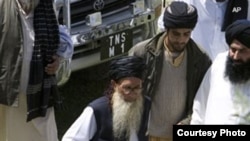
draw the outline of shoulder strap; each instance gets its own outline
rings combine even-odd
[[[153,38],[146,44],[146,48],[147,50],[145,55],[146,63],[148,67],[147,69],[146,76],[147,76],[143,84],[144,87],[143,92],[146,95],[152,98],[154,94],[156,87],[154,87],[158,85],[161,74],[162,69],[163,57],[163,53],[162,49],[158,50],[154,49],[156,48],[157,41],[158,43],[159,37],[163,34],[158,34]],[[156,43],[153,43],[154,42]]]

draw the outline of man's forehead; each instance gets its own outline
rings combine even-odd
[[[192,29],[188,28],[170,28],[169,31],[180,33],[188,33],[192,32]]]
[[[243,50],[241,49],[250,50],[250,47],[247,46],[241,43],[239,40],[235,39],[234,39],[231,44],[230,47],[231,48],[239,49],[240,51],[240,49]]]

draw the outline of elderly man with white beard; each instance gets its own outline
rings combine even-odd
[[[142,58],[134,56],[125,56],[112,61],[110,65],[109,75],[110,79],[110,84],[108,88],[104,93],[104,96],[97,99],[92,102],[85,108],[83,112],[67,131],[63,137],[62,141],[120,141],[147,141],[148,139],[146,132],[147,132],[147,128],[148,116],[151,102],[148,98],[142,95],[142,90],[141,90],[144,77],[146,66],[144,61]]]
[[[226,41],[229,47],[229,51],[219,54],[214,61],[211,67],[206,74],[200,87],[194,100],[192,120],[191,119],[191,124],[250,124],[250,58],[250,21],[246,20],[238,20],[233,23],[227,27],[225,34]]]

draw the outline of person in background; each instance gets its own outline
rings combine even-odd
[[[54,112],[54,107],[60,108],[62,102],[58,93],[57,88],[56,72],[62,59],[66,59],[71,57],[73,53],[73,47],[71,39],[65,27],[58,24],[53,7],[53,0],[0,0],[0,32],[1,30],[0,39],[0,141],[58,141],[57,129]]]
[[[172,0],[175,1],[183,1],[189,4],[190,4],[194,5],[197,9],[199,17],[198,20],[197,24],[193,31],[191,36],[197,44],[203,48],[208,54],[212,60],[214,60],[216,56],[220,53],[228,50],[227,44],[224,37],[225,35],[225,31],[226,27],[234,21],[238,19],[250,19],[250,1],[248,0],[193,0]],[[164,31],[163,20],[163,11],[162,13],[158,20],[158,26],[160,31]]]
[[[238,20],[233,23],[226,28],[225,34],[225,38],[227,43],[229,47],[229,50],[219,54],[215,59],[210,69],[206,74],[198,91],[194,100],[192,120],[191,119],[191,124],[250,124],[250,61],[250,21],[245,19],[243,20]]]
[[[110,68],[109,72],[110,84],[107,90],[105,91],[103,96],[89,103],[82,113],[66,132],[61,140],[64,141],[121,141],[147,141],[148,139],[146,132],[147,130],[148,116],[150,108],[150,99],[142,94],[142,84],[144,79],[146,67],[145,62],[142,58],[134,56],[126,56],[113,60],[110,64]]]
[[[205,52],[199,48],[195,42],[190,38],[192,31],[196,24],[198,16],[196,8],[193,6],[183,2],[173,2],[165,9],[164,16],[164,23],[165,31],[158,34],[152,38],[141,42],[136,45],[129,51],[129,55],[134,56],[140,56],[145,58],[148,66],[147,76],[144,83],[145,94],[150,95],[152,102],[150,113],[149,126],[148,133],[151,141],[168,141],[172,140],[172,126],[175,124],[189,124],[191,116],[192,110],[193,99],[202,80],[205,73],[211,64],[211,60]]]

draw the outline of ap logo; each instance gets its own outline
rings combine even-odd
[[[232,11],[234,14],[234,12],[237,13],[240,11],[241,11],[241,7],[234,7]]]

